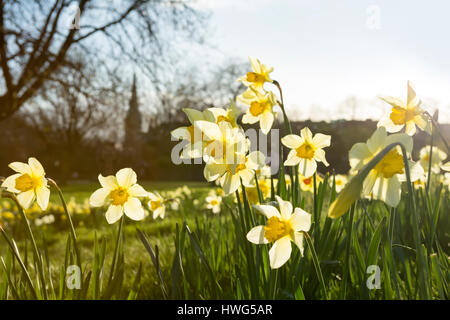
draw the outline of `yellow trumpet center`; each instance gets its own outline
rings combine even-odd
[[[122,187],[120,187],[110,192],[109,196],[112,201],[112,204],[115,205],[124,205],[127,201],[129,197],[129,195],[126,189]]]
[[[152,211],[154,211],[159,208],[161,207],[161,200],[159,199],[155,201],[150,201],[150,207]]]
[[[310,143],[306,142],[296,149],[297,155],[298,157],[302,158],[311,159],[313,158],[315,153],[315,149]]]
[[[264,236],[269,242],[273,242],[288,235],[292,234],[293,230],[291,225],[288,221],[282,220],[277,217],[273,216],[267,220],[266,226],[264,228],[265,231]]]
[[[266,78],[264,75],[253,72],[248,72],[247,75],[247,81],[250,82],[262,84],[265,82]]]
[[[270,103],[266,100],[264,101],[255,101],[251,102],[249,112],[250,110],[251,115],[255,116],[255,117],[260,115],[266,110],[270,108]]]
[[[38,178],[33,177],[28,174],[24,174],[19,177],[15,179],[15,189],[20,190],[18,191],[24,192],[35,189],[37,187],[41,184],[41,180]]]
[[[396,149],[392,149],[374,168],[374,170],[381,174],[386,178],[391,178],[395,174],[400,174],[404,173],[404,167],[403,158]]]
[[[213,206],[218,205],[219,202],[218,201],[214,199],[215,200],[211,200],[210,204]]]
[[[401,125],[405,124],[410,121],[413,120],[416,115],[416,110],[411,108],[407,109],[397,107],[393,107],[390,115],[390,119],[392,120],[395,125]]]

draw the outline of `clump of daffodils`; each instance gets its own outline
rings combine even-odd
[[[283,145],[291,149],[284,163],[285,166],[294,166],[299,165],[299,171],[304,177],[309,178],[316,172],[317,166],[317,162],[321,162],[327,166],[329,165],[325,157],[325,152],[323,148],[330,146],[331,140],[331,136],[319,133],[314,136],[307,126],[300,131],[300,136],[294,134],[290,134],[282,138],[281,141]]]
[[[308,232],[311,226],[311,215],[298,207],[293,212],[293,207],[290,202],[282,200],[280,197],[276,196],[279,208],[279,210],[273,206],[267,205],[257,205],[253,208],[266,216],[267,220],[265,225],[256,226],[247,233],[247,240],[255,244],[272,244],[269,254],[270,265],[273,270],[279,268],[287,262],[290,257],[292,251],[291,242],[294,242],[299,249],[302,256],[304,251],[303,240],[303,232]]]
[[[15,194],[19,203],[24,209],[29,209],[35,199],[42,210],[46,210],[49,202],[50,192],[48,185],[48,181],[45,177],[45,170],[39,161],[35,158],[32,157],[28,159],[28,163],[16,162],[10,163],[9,167],[16,172],[16,173],[6,178],[1,187],[6,189],[7,191]]]
[[[447,154],[436,146],[433,146],[432,148],[428,145],[429,146],[426,146],[421,149],[419,154],[420,158],[420,163],[426,172],[428,172],[430,161],[430,155],[431,157],[431,171],[434,173],[439,173],[444,160],[447,158]],[[432,150],[430,153],[430,149],[433,149]]]
[[[253,72],[248,72],[246,76],[243,76],[237,79],[249,88],[245,92],[238,96],[238,101],[247,106],[248,108],[242,120],[243,124],[253,124],[259,122],[261,130],[266,135],[272,127],[274,121],[277,114],[273,109],[278,103],[275,95],[272,91],[268,91],[264,88],[264,84],[273,82],[269,75],[273,70],[273,68],[268,68],[258,60],[250,57],[250,61]]]
[[[396,207],[400,201],[401,191],[401,183],[406,180],[405,170],[403,158],[399,145],[390,150],[370,171],[364,181],[362,191],[364,196],[372,195],[374,199],[382,200],[391,207]],[[411,136],[402,133],[387,135],[385,127],[379,127],[367,141],[366,143],[356,143],[351,149],[349,153],[349,159],[350,165],[353,171],[359,171],[382,150],[389,145],[393,143],[401,143],[405,148],[408,155],[410,155],[413,147],[413,141]],[[412,161],[408,160],[410,171],[411,181],[415,181],[424,175],[424,171],[420,164]]]
[[[109,206],[106,213],[106,219],[109,224],[112,224],[119,220],[124,214],[134,221],[142,220],[145,216],[144,210],[140,198],[147,197],[148,193],[137,182],[137,175],[131,168],[125,168],[118,171],[115,176],[109,175],[111,176],[104,177],[100,174],[98,179],[102,187],[94,192],[89,199],[90,205],[94,207],[101,207],[107,205]]]
[[[405,128],[405,133],[412,136],[416,133],[416,126],[425,131],[429,131],[430,129],[428,120],[421,107],[421,101],[417,98],[416,93],[409,80],[407,86],[407,99],[405,104],[401,99],[393,97],[382,97],[381,99],[388,103],[392,106],[391,111],[383,117],[378,123],[378,127],[385,127],[387,132],[392,133],[398,132],[404,128]]]

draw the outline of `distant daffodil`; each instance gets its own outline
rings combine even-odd
[[[422,102],[417,98],[416,93],[410,81],[407,82],[407,98],[406,105],[400,98],[390,97],[381,97],[381,99],[391,105],[392,107],[389,113],[382,117],[376,126],[381,127],[385,127],[387,132],[392,133],[398,132],[404,128],[405,128],[405,133],[411,136],[416,133],[416,126],[425,131],[429,131],[428,120],[420,106]]]
[[[258,59],[249,56],[250,63],[253,71],[247,73],[246,75],[239,78],[238,81],[240,81],[246,86],[254,88],[258,90],[263,89],[263,85],[267,82],[271,83],[273,80],[270,78],[269,74],[273,71],[273,67],[269,68],[265,65],[261,63]]]
[[[148,196],[148,192],[137,183],[137,174],[130,168],[125,168],[118,171],[115,176],[109,176],[105,177],[100,174],[98,179],[102,187],[94,192],[91,196],[89,202],[92,207],[100,207],[108,205],[109,206],[106,213],[106,219],[109,224],[112,224],[119,220],[124,214],[131,219],[136,221],[144,219],[145,213],[139,198]]]
[[[50,192],[47,179],[45,177],[45,170],[39,161],[33,157],[29,157],[28,163],[16,162],[10,163],[9,167],[17,173],[6,178],[1,187],[6,189],[7,191],[15,194],[20,205],[25,209],[29,208],[35,199],[42,210],[46,210],[49,202]]]
[[[301,130],[300,135],[290,134],[282,138],[281,141],[283,145],[291,149],[284,163],[285,166],[292,166],[299,165],[299,171],[305,178],[309,178],[316,172],[317,166],[317,162],[321,162],[327,166],[329,165],[325,157],[325,152],[323,148],[330,146],[332,136],[319,133],[314,136],[308,127],[306,127]]]
[[[165,203],[163,198],[159,193],[155,192],[154,193],[150,192],[148,194],[149,202],[148,200],[148,205],[149,209],[153,212],[153,219],[159,218],[164,219],[165,215]]]

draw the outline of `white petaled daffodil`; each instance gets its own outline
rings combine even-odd
[[[49,202],[50,192],[47,179],[45,177],[45,170],[39,161],[33,157],[29,157],[28,163],[16,162],[10,163],[9,167],[17,173],[7,177],[0,187],[5,188],[7,191],[15,194],[20,205],[25,209],[29,209],[35,199],[42,210],[46,210]]]
[[[401,182],[406,181],[406,178],[403,157],[400,147],[396,146],[387,153],[383,158],[368,174],[363,183],[363,195],[367,196],[372,195],[374,199],[382,200],[390,206],[395,208],[398,204],[401,196]],[[358,171],[388,145],[398,142],[404,146],[409,157],[411,153],[413,145],[412,137],[403,133],[393,134],[388,136],[385,127],[379,127],[367,141],[367,143],[356,143],[351,149],[349,153],[349,160],[352,170]],[[424,175],[424,171],[420,164],[409,160],[408,161],[412,183]]]
[[[265,156],[259,151],[255,151],[247,155],[240,153],[235,154],[237,159],[234,163],[230,163],[223,160],[219,161],[212,161],[206,164],[204,170],[204,175],[207,181],[213,181],[219,178],[219,182],[223,189],[226,195],[233,193],[238,189],[242,179],[242,184],[247,187],[253,187],[255,171],[263,166],[265,162]]]
[[[233,128],[238,127],[237,120],[237,119],[239,115],[239,111],[237,107],[235,102],[232,100],[230,103],[229,107],[226,109],[214,107],[206,109],[214,116],[215,121],[218,125],[221,121],[225,121],[229,123],[230,123]]]
[[[148,205],[149,209],[153,212],[153,219],[160,217],[162,220],[165,216],[165,206],[163,197],[158,193],[156,191],[155,193],[149,192],[148,195],[149,200]]]
[[[260,123],[260,127],[263,133],[266,134],[270,131],[277,113],[273,111],[273,107],[277,104],[277,100],[275,95],[273,92],[263,93],[255,89],[251,87],[237,98],[241,103],[250,106],[247,110],[242,119],[242,123],[247,124],[253,124],[258,122]]]
[[[431,156],[431,171],[434,173],[439,173],[440,171],[440,165],[441,167],[443,161],[447,158],[447,154],[443,151],[435,146],[433,146]],[[420,163],[426,172],[428,172],[430,157],[430,147],[429,145],[422,148],[419,153],[420,159]]]
[[[245,76],[238,78],[238,81],[241,81],[246,86],[254,88],[258,90],[263,88],[265,82],[272,83],[274,81],[270,78],[269,73],[273,72],[273,67],[268,68],[257,59],[255,58],[249,57],[252,69],[252,72],[248,72]]]
[[[446,163],[441,165],[441,168],[442,170],[450,172],[450,161],[446,162]]]
[[[339,193],[344,187],[347,184],[348,180],[347,176],[341,174],[337,174],[334,178],[335,180],[335,184],[336,192],[338,192]],[[333,181],[334,180],[330,179],[329,178],[329,182],[332,187]]]
[[[317,162],[321,162],[327,166],[329,165],[325,157],[325,152],[322,148],[330,146],[332,136],[319,133],[314,136],[307,126],[300,131],[300,136],[292,134],[287,135],[281,139],[283,145],[291,149],[284,163],[285,166],[292,166],[299,165],[299,171],[305,178],[309,178],[316,172],[317,166]]]
[[[298,176],[300,188],[302,191],[314,193],[314,179],[312,176],[307,178],[305,177],[299,173]],[[316,175],[316,187],[318,190],[320,182],[323,182],[323,178],[319,175]]]
[[[94,192],[91,196],[89,200],[90,205],[94,207],[101,207],[109,204],[109,206],[105,216],[108,223],[112,224],[119,220],[124,214],[134,221],[142,220],[145,215],[141,202],[139,198],[148,196],[148,192],[137,183],[137,174],[130,168],[125,168],[118,171],[115,176],[109,175],[111,176],[104,177],[100,174],[98,179],[102,187]]]
[[[264,244],[273,243],[269,253],[270,266],[273,270],[279,268],[287,262],[290,257],[292,249],[291,245],[291,241],[295,243],[302,255],[304,250],[303,241],[304,236],[302,232],[308,232],[311,226],[311,214],[299,208],[295,208],[294,213],[292,203],[282,200],[279,196],[275,196],[279,206],[279,210],[273,206],[267,205],[254,205],[254,209],[265,215],[267,219],[266,225],[257,226],[251,229],[247,235],[247,240],[255,244]]]
[[[208,195],[205,200],[206,202],[206,208],[212,210],[212,211],[214,214],[218,214],[220,212],[220,208],[222,200],[222,198],[221,197],[214,194],[210,194],[212,195]]]
[[[425,131],[429,131],[429,122],[427,118],[424,114],[424,110],[420,109],[421,102],[417,97],[410,81],[408,81],[407,88],[407,100],[406,104],[400,99],[393,97],[381,97],[381,99],[390,104],[392,107],[391,111],[380,120],[377,125],[379,127],[385,127],[387,132],[392,133],[398,132],[405,126],[405,133],[411,136],[416,133],[416,125],[421,129]]]
[[[190,126],[184,127],[180,127],[175,129],[171,132],[171,136],[176,139],[189,141],[189,143],[184,146],[181,153],[181,158],[184,159],[197,158],[202,157],[202,152],[205,145],[205,138],[202,134],[201,130],[195,127],[195,122],[200,120],[212,122],[214,123],[215,121],[214,115],[208,110],[200,111],[195,109],[189,108],[184,108],[183,110],[187,116],[191,124]]]
[[[200,129],[208,141],[203,151],[203,158],[206,163],[216,160],[225,164],[228,163],[236,163],[237,158],[236,154],[244,154],[248,151],[249,143],[247,139],[246,139],[244,131],[239,127],[233,128],[230,122],[222,121],[217,124],[212,122],[204,121],[196,121],[195,126]]]

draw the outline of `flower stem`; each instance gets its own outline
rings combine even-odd
[[[292,128],[289,120],[285,111],[284,103],[283,99],[283,95],[281,87],[279,83],[275,80],[273,80],[273,84],[278,88],[280,95],[280,99],[279,103],[283,113],[286,131],[289,133],[287,134],[292,134]]]

